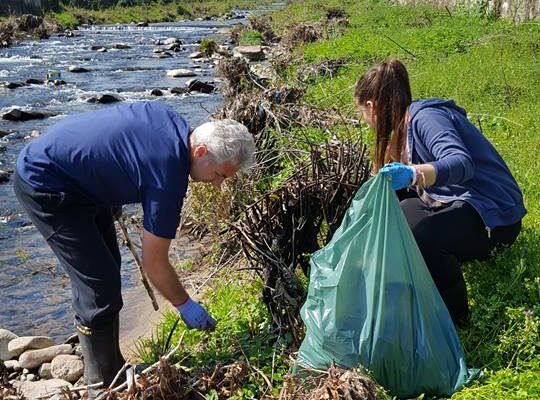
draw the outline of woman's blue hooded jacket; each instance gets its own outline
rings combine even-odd
[[[433,199],[444,203],[456,200],[462,200],[472,205],[482,218],[488,231],[495,227],[513,224],[519,221],[526,213],[521,192],[507,165],[492,145],[468,119],[464,109],[456,105],[453,100],[433,99],[414,100],[409,108],[408,141],[409,160],[414,164],[430,163],[435,167],[437,175],[435,185],[425,188],[426,193]]]

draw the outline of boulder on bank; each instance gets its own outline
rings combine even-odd
[[[32,111],[24,111],[16,108],[2,115],[2,119],[6,120],[19,122],[22,121],[26,121],[36,119],[44,119],[50,115],[44,113]]]
[[[151,95],[156,96],[163,96],[163,92],[159,89],[156,88],[151,91]]]
[[[24,336],[13,338],[8,344],[8,350],[16,356],[18,356],[24,352],[28,350],[32,350],[41,349],[52,346],[54,344],[52,338],[45,336]]]
[[[52,360],[51,365],[51,371],[53,378],[63,379],[67,381],[73,383],[83,376],[84,368],[84,363],[78,356],[74,355],[69,355],[59,355]]]
[[[251,61],[256,61],[265,60],[265,55],[263,50],[260,45],[255,45],[253,46],[239,46],[234,48],[233,52],[235,55],[239,55],[244,57]]]
[[[13,371],[17,372],[22,370],[22,369],[18,360],[7,360],[3,362],[5,363],[4,364],[8,370],[9,371]]]
[[[180,69],[168,70],[167,72],[167,76],[170,77],[190,77],[197,76],[197,74],[193,71],[188,69],[184,69],[182,68]]]
[[[5,361],[17,356],[18,355],[8,350],[8,345],[10,341],[17,338],[18,336],[12,332],[8,330],[4,329],[0,329],[0,361]],[[6,171],[0,171],[0,183],[2,180],[2,172]]]
[[[71,354],[73,350],[72,346],[68,344],[64,344],[60,345],[52,346],[37,350],[29,350],[23,353],[19,358],[19,362],[22,368],[32,369],[38,367],[44,363],[50,362],[57,356],[63,354]]]
[[[69,382],[59,379],[48,379],[50,380],[45,380],[33,382],[23,382],[20,386],[20,390],[23,396],[28,399],[36,399],[42,396],[51,394],[60,391],[64,387],[72,388],[72,386]]]
[[[51,363],[44,363],[39,367],[38,372],[38,374],[40,378],[45,379],[49,379],[53,378],[51,368]]]

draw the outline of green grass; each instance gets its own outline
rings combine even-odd
[[[470,263],[463,267],[469,291],[472,316],[470,328],[459,331],[469,366],[483,369],[485,376],[453,395],[452,399],[540,399],[540,190],[538,182],[540,175],[540,59],[540,23],[533,22],[517,25],[505,20],[480,18],[477,12],[453,11],[451,16],[444,10],[425,7],[393,7],[382,1],[326,1],[306,0],[293,2],[283,11],[272,14],[276,26],[282,28],[319,20],[324,15],[325,7],[343,7],[350,17],[350,25],[344,35],[301,47],[295,50],[297,62],[281,75],[291,83],[296,67],[329,59],[347,59],[347,64],[334,78],[316,79],[310,83],[304,100],[319,107],[337,107],[345,116],[356,116],[352,94],[354,85],[361,73],[375,62],[393,55],[401,59],[408,65],[414,98],[435,97],[451,98],[467,109],[469,115],[505,159],[523,192],[528,213],[523,221],[523,230],[516,243],[509,249],[487,261]],[[198,366],[218,360],[252,358],[259,368],[269,375],[276,339],[268,329],[268,317],[259,300],[260,283],[241,286],[229,283],[208,297],[210,310],[223,323],[212,336],[189,331],[185,341],[190,345],[180,355],[190,365]],[[262,395],[251,381],[239,399]],[[306,135],[313,140],[320,140],[324,132],[307,129],[296,135]],[[280,380],[286,368],[286,362],[282,357],[279,364]],[[284,180],[287,168],[283,175],[274,179]],[[172,324],[169,317],[164,324]],[[274,386],[279,389],[279,378]]]
[[[467,109],[470,117],[482,130],[507,162],[523,192],[528,213],[523,222],[523,231],[512,248],[486,262],[469,263],[464,269],[469,289],[472,314],[471,328],[459,331],[469,365],[484,369],[485,377],[454,395],[455,399],[473,399],[540,398],[540,338],[540,191],[537,178],[540,174],[540,140],[537,133],[540,128],[540,65],[539,61],[540,25],[536,22],[517,25],[507,21],[480,18],[473,13],[454,13],[451,17],[446,11],[424,7],[390,7],[381,2],[349,2],[340,2],[350,16],[350,27],[343,36],[299,48],[300,65],[331,59],[345,59],[349,62],[334,79],[318,79],[309,86],[305,100],[320,107],[338,106],[341,111],[351,116],[356,113],[352,96],[354,84],[360,75],[373,63],[391,56],[398,57],[406,63],[409,70],[414,98],[435,97],[452,98]],[[324,15],[324,8],[315,0],[292,6],[294,10],[276,17],[284,25],[316,20]],[[328,6],[340,4],[329,1]]]
[[[247,399],[260,396],[264,392],[277,396],[289,367],[284,355],[285,342],[286,338],[278,338],[270,327],[269,316],[264,305],[259,299],[262,288],[260,281],[247,281],[234,274],[221,277],[218,287],[208,290],[206,303],[208,311],[218,322],[216,329],[211,333],[189,330],[180,322],[171,338],[169,347],[165,349],[165,343],[173,326],[178,318],[176,311],[165,314],[163,320],[152,337],[140,341],[137,347],[138,356],[145,362],[154,362],[178,343],[180,337],[184,335],[181,347],[174,359],[185,368],[196,370],[201,369],[211,369],[218,363],[225,365],[238,361],[249,362],[250,371],[242,389],[232,398]],[[275,389],[267,390],[267,384],[258,369],[270,380]]]

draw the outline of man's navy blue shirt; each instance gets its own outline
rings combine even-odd
[[[182,204],[187,188],[190,164],[188,145],[189,127],[186,121],[171,108],[156,102],[140,102],[111,107],[68,117],[52,127],[24,147],[17,161],[17,170],[21,178],[36,189],[44,191],[74,193],[82,195],[101,205],[112,206],[141,202],[144,213],[143,227],[148,231],[163,238],[174,238],[179,223]]]

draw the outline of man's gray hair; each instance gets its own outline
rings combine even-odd
[[[231,119],[224,119],[204,123],[196,128],[191,134],[190,138],[191,146],[205,145],[216,163],[221,163],[231,161],[237,162],[240,169],[246,171],[253,163],[253,156],[255,148],[253,136],[244,125]]]

